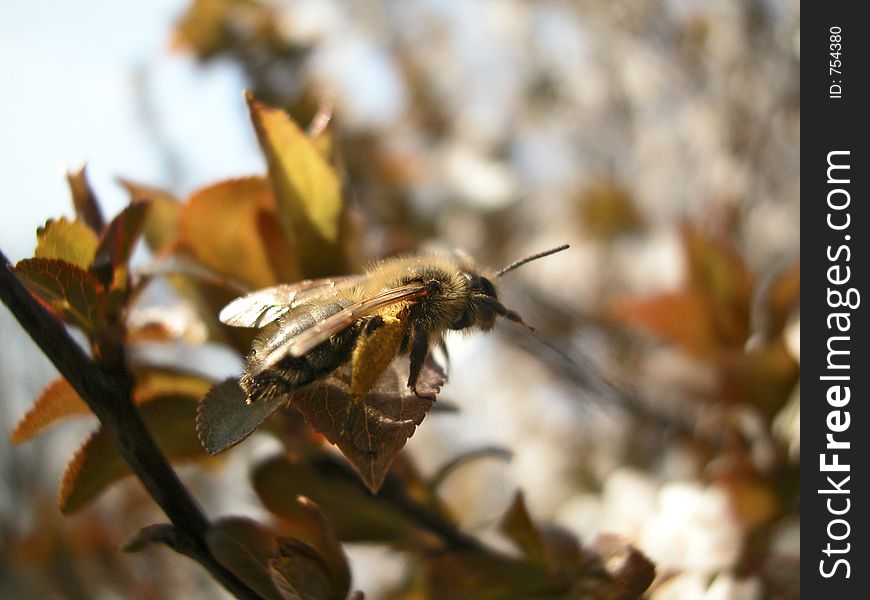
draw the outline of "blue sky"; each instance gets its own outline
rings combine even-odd
[[[0,176],[3,182],[0,200],[4,217],[0,222],[0,247],[12,261],[31,255],[35,241],[35,230],[46,218],[71,213],[64,168],[87,161],[91,181],[110,216],[128,200],[113,178],[120,176],[185,192],[219,178],[262,171],[264,167],[246,119],[242,96],[243,82],[237,71],[227,64],[198,69],[189,57],[168,50],[172,23],[188,4],[187,0],[150,0],[146,2],[115,2],[108,0],[4,2],[0,2],[0,71],[4,79],[0,99]],[[161,134],[183,163],[176,166],[182,177],[173,177],[140,113],[142,97],[153,110]]]

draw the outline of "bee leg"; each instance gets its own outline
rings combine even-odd
[[[434,399],[434,394],[423,395],[416,390],[416,385],[428,352],[428,338],[425,331],[418,329],[414,331],[410,352],[410,363],[409,376],[407,385],[417,397],[428,399]]]

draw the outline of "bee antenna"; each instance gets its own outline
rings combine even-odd
[[[507,273],[514,270],[523,265],[535,260],[554,254],[569,248],[569,244],[563,244],[563,245],[526,257],[516,261],[513,263],[497,272],[495,276],[498,278]],[[520,318],[520,323],[522,323]]]
[[[499,302],[496,301],[493,305],[497,314],[515,323],[524,327],[534,334],[538,331],[534,327],[526,323],[519,314],[514,311],[507,308]]]

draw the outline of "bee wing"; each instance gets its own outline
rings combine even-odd
[[[275,365],[288,354],[295,356],[302,356],[333,335],[344,330],[361,317],[369,315],[381,309],[395,304],[424,296],[427,292],[426,284],[413,283],[381,291],[375,295],[355,303],[317,322],[313,325],[301,331],[279,330],[276,335],[269,339],[260,363],[256,371],[260,372]]]
[[[344,277],[308,280],[257,290],[236,299],[225,306],[219,314],[220,321],[230,326],[260,328],[276,320],[291,310],[306,302],[325,297],[336,297],[341,290],[356,284],[366,277],[362,275]]]

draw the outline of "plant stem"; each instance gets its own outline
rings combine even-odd
[[[146,428],[132,401],[133,378],[125,366],[107,368],[94,362],[71,337],[62,323],[38,303],[19,281],[5,255],[0,250],[0,298],[44,353],[93,411],[127,463],[151,496],[175,526],[177,533],[186,540],[187,555],[201,564],[225,588],[239,598],[260,598],[257,594],[219,563],[211,554],[205,542],[205,534],[211,524],[189,492],[183,485]]]

